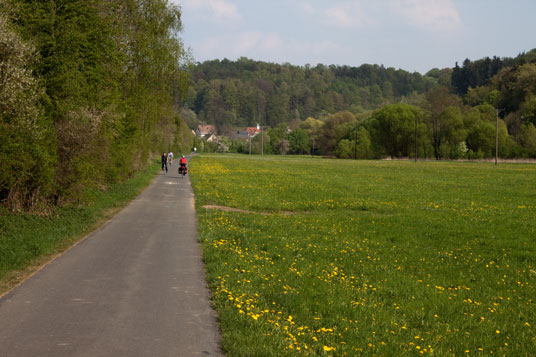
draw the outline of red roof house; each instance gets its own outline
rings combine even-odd
[[[254,136],[261,131],[260,130],[260,129],[256,127],[248,127],[246,130],[246,131],[249,137],[250,136]]]
[[[214,126],[212,125],[198,125],[198,126],[195,132],[196,132],[196,135],[201,138],[207,136],[207,135],[211,135],[216,133],[216,130]]]

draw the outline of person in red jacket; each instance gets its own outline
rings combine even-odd
[[[186,164],[187,164],[187,158],[186,160],[185,156],[182,156],[179,162],[180,166],[179,167],[179,173],[181,173],[181,170],[184,170],[187,175],[188,171]]]

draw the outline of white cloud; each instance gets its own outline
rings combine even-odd
[[[196,51],[199,56],[203,58],[215,58],[213,57],[233,59],[243,56],[255,59],[261,59],[278,62],[292,62],[294,58],[323,55],[327,52],[339,50],[340,46],[334,43],[325,41],[317,41],[303,42],[283,40],[278,33],[266,33],[259,31],[252,31],[235,34],[228,34],[211,37],[204,40],[196,46]]]
[[[362,27],[374,23],[374,17],[372,14],[374,9],[371,7],[372,3],[355,1],[353,2],[345,2],[332,6],[325,11],[325,14],[330,24],[342,27],[355,28]]]
[[[301,10],[305,13],[309,15],[311,15],[315,13],[315,8],[308,2],[304,0],[301,0],[299,3]]]
[[[389,17],[394,15],[403,20],[408,25],[431,30],[440,30],[440,31],[457,29],[461,24],[461,19],[453,0],[395,0],[377,1],[355,0],[352,1],[347,0],[343,1],[333,1],[324,11],[324,15],[329,25],[338,27],[353,28],[360,28],[383,24],[386,21],[392,21]],[[302,0],[302,8],[311,7],[310,3]]]
[[[260,49],[265,42],[264,40],[268,39],[272,46],[274,46],[274,35],[268,36],[256,31],[237,34],[229,34],[217,35],[206,38],[199,43],[198,42],[197,51],[201,57],[206,58],[218,57],[219,58],[226,57],[231,59],[242,56],[248,56],[248,54]]]
[[[204,20],[209,21],[230,22],[235,23],[243,20],[237,9],[236,5],[225,0],[173,0],[173,2],[180,4],[182,8],[193,13],[198,17]]]
[[[402,16],[409,25],[434,30],[453,30],[459,27],[461,23],[461,19],[457,9],[452,0],[391,0],[391,8],[394,13]]]

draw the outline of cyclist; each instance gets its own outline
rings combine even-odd
[[[168,160],[169,166],[171,166],[173,158],[173,153],[170,151],[168,154]]]
[[[179,172],[180,174],[181,170],[185,170],[186,175],[188,173],[187,164],[187,160],[183,154],[179,162],[180,166],[179,168]]]

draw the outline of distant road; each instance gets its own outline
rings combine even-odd
[[[103,227],[43,269],[0,300],[0,356],[172,356],[221,355],[216,316],[210,305],[196,233],[194,199],[188,175],[183,179],[178,176],[176,163],[167,175],[159,175],[148,189]]]

